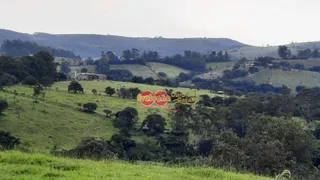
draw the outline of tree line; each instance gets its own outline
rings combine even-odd
[[[297,55],[293,55],[291,51],[288,47],[284,45],[285,46],[279,46],[278,49],[278,54],[280,58],[285,59],[304,59],[315,58],[319,58],[320,56],[319,50],[317,49],[312,50],[310,49],[304,49],[298,50],[298,51]]]
[[[5,55],[10,56],[27,56],[31,54],[35,54],[41,51],[46,51],[56,57],[62,57],[76,59],[81,59],[81,57],[80,56],[76,56],[72,51],[69,51],[61,49],[54,48],[46,46],[41,46],[34,42],[18,40],[5,40],[1,46],[0,48],[0,52],[5,52]]]
[[[195,71],[206,71],[206,62],[225,62],[230,61],[230,57],[228,53],[220,51],[218,52],[214,51],[205,54],[198,52],[188,50],[184,51],[184,55],[178,54],[171,56],[166,56],[162,58],[157,51],[146,51],[140,52],[140,50],[134,48],[130,50],[124,50],[121,56],[118,56],[114,53],[110,51],[105,52],[101,52],[101,59],[96,61],[89,57],[89,58],[84,61],[88,65],[95,65],[100,66],[104,65],[107,66],[107,61],[111,64],[144,64],[148,62],[156,62],[168,64]],[[101,69],[108,69],[102,67]],[[100,72],[104,72],[102,71],[99,69]]]
[[[57,73],[56,68],[57,64],[54,62],[54,58],[49,52],[41,51],[31,56],[14,57],[8,56],[0,56],[0,87],[5,86],[9,86],[15,84],[20,83],[28,85],[35,85],[39,83],[45,86],[49,86],[56,81],[61,80],[66,78],[65,74]]]

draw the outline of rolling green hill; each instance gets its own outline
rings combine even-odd
[[[172,179],[173,180],[192,180],[202,180],[206,179],[215,180],[271,180],[272,178],[261,177],[250,174],[242,174],[224,171],[219,169],[205,168],[197,167],[199,168],[192,167],[188,168],[182,167],[168,167],[161,164],[141,163],[132,164],[125,162],[113,160],[101,162],[97,162],[88,160],[79,160],[55,157],[36,154],[28,154],[15,151],[8,151],[6,152],[0,152],[0,166],[1,178],[9,180],[36,179],[56,179],[85,180],[119,179],[124,180],[126,179],[131,180],[149,179],[166,180]]]
[[[280,87],[283,85],[285,85],[290,88],[295,92],[295,87],[301,85],[301,86],[314,87],[320,87],[320,73],[307,71],[303,71],[293,70],[289,71],[275,70],[264,70],[259,72],[248,76],[240,78],[235,79],[238,80],[244,80],[253,81],[258,84],[269,84],[269,83],[276,87]]]
[[[5,115],[0,116],[0,130],[5,130],[21,138],[24,147],[36,152],[49,152],[52,147],[56,144],[63,148],[71,148],[78,144],[84,138],[90,136],[96,137],[109,138],[118,130],[113,127],[111,119],[105,117],[104,109],[108,109],[115,113],[127,107],[133,107],[137,109],[139,113],[139,120],[138,127],[147,115],[156,112],[168,120],[169,111],[161,108],[153,109],[143,108],[141,103],[134,99],[122,99],[115,95],[110,97],[103,93],[104,89],[108,86],[116,88],[124,87],[137,87],[142,90],[150,90],[154,92],[164,89],[164,87],[158,86],[152,86],[141,84],[118,82],[104,82],[80,81],[86,92],[85,94],[75,94],[66,92],[68,86],[70,82],[63,82],[55,83],[52,88],[48,90],[44,101],[40,99],[40,103],[35,103],[35,108],[33,108],[32,97],[33,89],[25,86],[16,86],[5,88],[9,92],[0,91],[0,98],[6,99],[9,103],[9,109],[5,111]],[[95,115],[91,115],[80,111],[78,103],[87,103],[92,102],[97,103],[98,107]],[[174,88],[175,91],[188,92],[189,88]],[[101,95],[93,95],[90,91],[95,88]],[[211,96],[216,96],[206,91],[196,91],[200,94],[208,94]],[[15,89],[19,94],[14,101],[14,95],[12,94]]]

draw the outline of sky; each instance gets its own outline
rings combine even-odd
[[[291,42],[320,41],[320,27],[318,18],[320,15],[319,9],[320,5],[320,0],[0,0],[0,29],[7,29],[26,33],[43,32],[55,34],[90,34],[117,35],[135,37],[152,37],[161,36],[167,38],[205,37],[210,38],[230,38],[241,42],[247,44],[259,46],[287,44]]]

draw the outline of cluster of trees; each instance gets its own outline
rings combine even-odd
[[[5,40],[1,46],[0,51],[4,52],[8,56],[27,56],[31,54],[35,54],[39,52],[40,51],[46,51],[53,55],[53,56],[69,58],[77,59],[81,59],[81,57],[80,56],[76,56],[73,52],[61,49],[57,49],[49,47],[41,46],[34,42],[17,40]]]
[[[205,54],[198,52],[188,50],[184,51],[184,55],[178,54],[172,56],[168,56],[161,58],[158,52],[154,51],[146,51],[140,52],[140,50],[134,48],[130,50],[124,50],[121,56],[119,57],[114,53],[110,51],[104,52],[103,50],[101,54],[101,60],[95,61],[91,58],[86,59],[85,62],[88,65],[98,65],[96,66],[105,70],[100,71],[103,72],[108,69],[107,64],[144,64],[147,62],[158,62],[177,66],[183,68],[195,71],[206,71],[206,65],[205,67],[206,62],[223,62],[230,61],[229,53],[220,51],[219,52],[213,51],[209,53]],[[96,69],[99,71],[101,70]]]
[[[292,53],[290,49],[286,46],[279,46],[278,49],[278,55],[283,59],[304,59],[315,58],[319,58],[320,56],[320,54],[318,49],[310,50],[312,49],[307,49],[299,50],[297,54],[298,55],[292,55]]]
[[[49,53],[44,51],[41,51],[33,56],[14,57],[6,56],[0,56],[0,86],[7,86],[15,84],[20,82],[27,85],[34,85],[38,83],[43,84],[41,85],[48,86],[50,85],[56,80],[65,78],[61,74],[57,73],[56,68],[56,64],[52,61],[54,61],[54,57]]]
[[[116,113],[112,124],[121,131],[113,135],[110,140],[90,138],[85,139],[74,149],[54,152],[55,154],[71,156],[81,158],[90,158],[99,160],[112,157],[116,157],[126,160],[160,161],[168,163],[195,165],[199,163],[214,166],[233,168],[269,176],[273,176],[285,169],[290,169],[295,177],[302,179],[315,180],[319,177],[320,153],[320,124],[319,120],[320,116],[320,93],[311,89],[304,89],[295,97],[289,95],[289,91],[283,91],[281,95],[269,94],[248,94],[243,98],[229,97],[225,98],[219,97],[212,98],[207,95],[202,95],[196,106],[179,104],[175,105],[176,110],[168,115],[172,123],[170,129],[166,130],[166,119],[158,114],[150,114],[143,120],[142,124],[138,124],[139,114],[135,108],[128,107]],[[142,141],[137,142],[131,138],[132,134],[141,131],[153,139],[146,138]],[[200,140],[191,141],[195,137]]]
[[[193,78],[192,81],[198,89],[206,89],[214,91],[223,91],[227,94],[232,95],[243,95],[251,92],[260,93],[271,93],[280,94],[284,89],[288,89],[285,86],[281,87],[275,87],[269,84],[264,84],[256,85],[254,82],[250,81],[235,81],[221,78],[209,80],[198,78]]]

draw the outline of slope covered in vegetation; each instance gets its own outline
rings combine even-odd
[[[272,180],[272,178],[261,177],[249,174],[240,174],[231,172],[227,172],[222,170],[209,168],[167,167],[160,164],[139,163],[131,164],[126,162],[110,160],[112,161],[97,162],[86,160],[78,160],[62,158],[59,158],[37,154],[29,154],[13,151],[8,151],[6,152],[0,152],[0,170],[2,179],[13,179],[17,180],[22,179],[59,179],[82,180],[122,179],[134,180],[147,179],[154,179],[161,180],[165,179],[180,180],[203,180],[207,179],[214,180]]]

